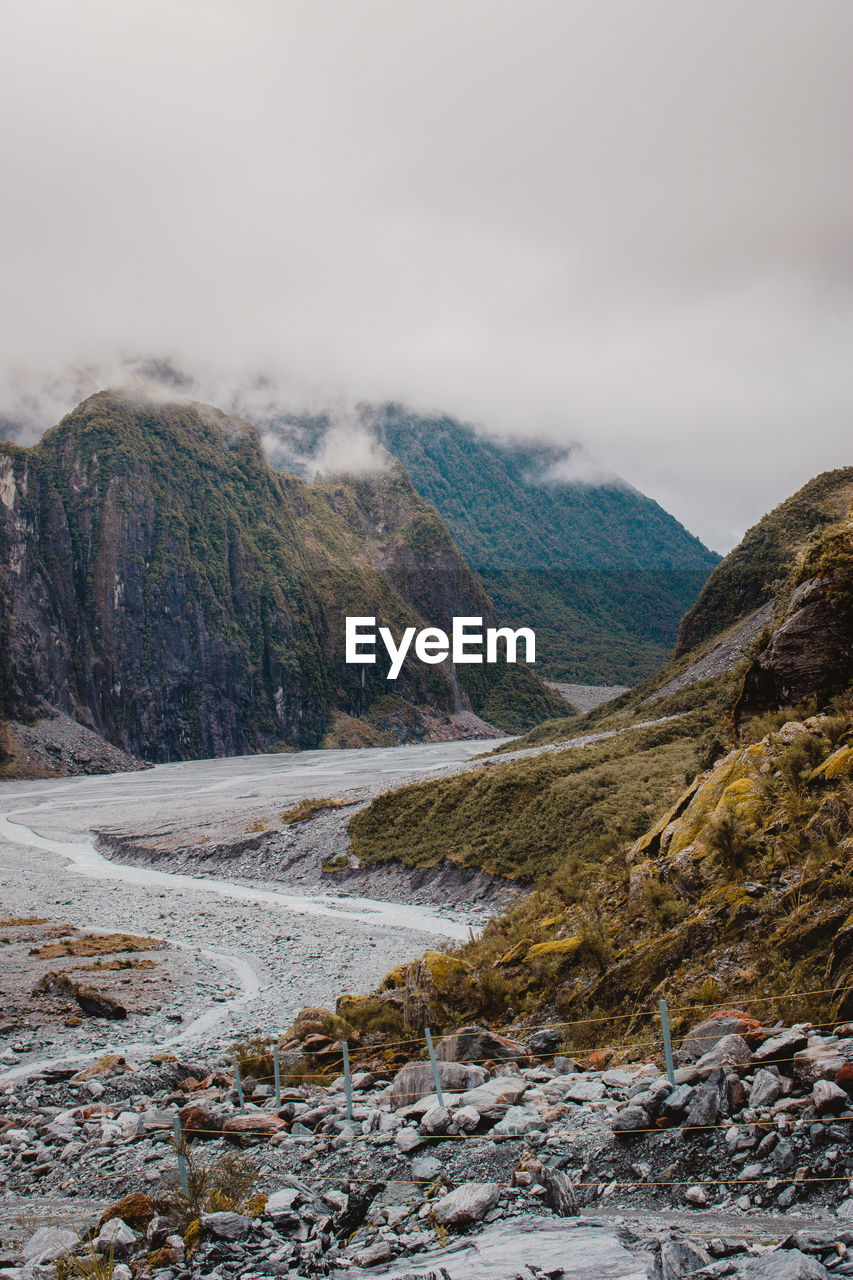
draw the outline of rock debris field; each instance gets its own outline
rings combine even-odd
[[[629,1280],[731,1275],[794,1278],[853,1275],[852,1028],[764,1027],[742,1014],[712,1019],[681,1044],[674,1084],[655,1062],[561,1058],[559,1031],[519,1032],[515,1043],[480,1028],[438,1044],[440,1096],[421,1047],[399,1071],[366,1045],[354,1050],[351,1114],[340,1072],[340,1048],[316,1036],[283,1043],[283,1085],[276,1100],[268,1052],[250,1037],[280,1037],[302,1007],[329,1005],[342,990],[368,990],[391,967],[445,938],[464,937],[477,912],[322,893],[322,884],[221,878],[224,867],[209,866],[201,877],[108,860],[89,833],[156,831],[166,843],[201,823],[229,840],[303,798],[364,793],[473,764],[480,742],[366,752],[327,752],[159,767],[139,774],[0,785],[0,871],[3,887],[0,1083],[0,1280],[111,1273],[113,1280],[373,1276],[386,1280]],[[231,1045],[244,1044],[243,1103],[236,1087]]]
[[[853,1208],[849,1133],[853,1046],[846,1027],[827,1037],[806,1026],[759,1028],[752,1019],[730,1014],[701,1023],[683,1045],[674,1085],[651,1062],[584,1071],[572,1059],[536,1056],[544,1033],[533,1033],[524,1044],[472,1027],[437,1044],[440,1100],[429,1061],[411,1060],[391,1077],[355,1064],[349,1106],[343,1077],[279,1089],[244,1072],[241,1099],[230,1057],[168,1052],[135,1066],[116,1053],[79,1072],[55,1066],[0,1093],[0,1145],[4,1194],[2,1280],[55,1276],[68,1255],[112,1257],[114,1280],[147,1274],[162,1280],[372,1275],[387,1280],[561,1279],[672,1280],[733,1276],[799,1279],[853,1275]],[[32,1230],[42,1204],[50,1220]]]

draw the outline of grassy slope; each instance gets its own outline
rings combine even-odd
[[[417,784],[381,796],[351,820],[352,851],[364,866],[393,857],[409,865],[434,865],[444,859],[529,883],[558,870],[568,858],[595,858],[642,833],[675,799],[695,766],[696,717],[629,732],[603,743],[492,765],[476,772]]]
[[[377,998],[390,1001],[403,989],[401,1029],[419,1008],[439,1027],[483,1017],[501,1022],[511,1016],[570,1020],[567,1044],[602,1043],[598,1018],[631,1012],[621,1029],[627,1034],[650,1015],[661,992],[677,998],[676,1032],[703,1006],[762,999],[759,1015],[840,1019],[853,1014],[853,935],[851,857],[853,853],[853,689],[836,696],[821,716],[815,704],[780,708],[748,722],[736,740],[731,723],[722,723],[740,685],[739,670],[654,703],[654,714],[684,713],[668,724],[630,732],[594,746],[492,764],[486,772],[405,788],[360,811],[351,824],[355,849],[367,862],[393,856],[424,864],[446,856],[536,883],[535,892],[492,919],[482,935],[440,962],[431,957],[390,976]],[[807,550],[777,589],[782,602],[802,577],[834,571],[833,593],[853,587],[853,551],[849,526],[828,527],[822,509],[809,536],[800,525],[792,534]],[[628,723],[648,714],[635,693],[586,717],[554,722],[527,740]],[[846,478],[813,488],[831,494],[836,513],[843,514]],[[793,736],[777,732],[785,721],[806,717],[805,728]],[[821,768],[831,756],[837,764],[826,773]]]

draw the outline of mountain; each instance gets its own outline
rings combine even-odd
[[[270,469],[257,432],[246,422],[199,403],[158,403],[113,391],[91,396],[29,450],[9,444],[0,449],[0,718],[22,721],[61,711],[129,753],[156,761],[338,743],[357,745],[489,732],[477,714],[508,730],[531,724],[558,704],[534,674],[522,665],[467,668],[407,662],[394,685],[385,679],[385,666],[351,666],[343,660],[344,615],[375,614],[397,633],[404,625],[449,627],[453,614],[479,614],[492,624],[492,605],[436,512],[416,493],[402,468],[392,465],[363,477],[336,476],[314,486]]]
[[[633,684],[662,665],[671,651],[680,621],[719,559],[655,502],[617,479],[571,480],[577,462],[572,452],[543,445],[500,442],[448,417],[420,417],[397,404],[361,407],[359,425],[403,464],[419,493],[437,508],[470,565],[479,573],[502,622],[536,629],[538,670],[554,679]],[[334,425],[328,417],[282,417],[264,422],[262,429],[277,440],[282,465],[296,470],[322,456],[323,442]]]
[[[694,604],[681,621],[675,655],[681,656],[712,636],[718,635],[769,601],[798,557],[821,530],[843,519],[853,501],[853,466],[822,473],[814,478],[748,530],[741,542],[712,572]]]
[[[362,866],[395,860],[420,868],[452,865],[481,869],[534,888],[449,958],[431,955],[392,974],[364,1009],[385,1001],[397,1013],[393,1033],[407,1033],[405,1009],[418,1009],[439,1030],[474,1020],[507,1021],[512,1010],[536,1021],[568,1020],[582,1046],[585,1020],[624,1015],[634,1037],[651,1019],[661,993],[676,1007],[675,1034],[707,1010],[757,1002],[768,1026],[786,1008],[830,1026],[853,1015],[853,917],[850,913],[853,796],[853,468],[819,476],[756,526],[719,566],[689,627],[704,637],[654,678],[581,720],[553,721],[512,744],[513,749],[574,738],[583,730],[608,735],[585,745],[503,760],[497,753],[483,769],[386,793],[351,818],[352,855]],[[359,1001],[348,997],[348,1015],[357,1027]]]

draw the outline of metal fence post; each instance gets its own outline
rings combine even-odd
[[[661,998],[660,1003],[660,1014],[662,1027],[667,1077],[671,1085],[675,1085],[674,1067],[670,1032],[667,1003],[665,999]]]
[[[277,1040],[274,1049],[274,1071],[275,1093],[275,1105],[277,1110],[280,1109],[281,1103],[280,1076],[280,1068],[279,1045]]]
[[[440,1106],[444,1106],[438,1066],[434,1051],[433,1043],[430,1028],[426,1026],[425,1031],[425,1036],[434,1079],[436,1095]]]
[[[345,1040],[342,1045],[346,1099],[346,1113],[348,1122],[353,1120],[352,1097],[352,1082],[348,1044]]]
[[[233,1060],[234,1064],[235,1082],[237,1088],[241,1111],[242,1114],[246,1114],[246,1109],[240,1073],[239,1066],[236,1055]]]

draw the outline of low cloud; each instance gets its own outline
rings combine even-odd
[[[603,466],[660,501],[709,544],[723,551],[761,514],[822,468],[848,464],[853,395],[853,193],[848,164],[853,134],[853,7],[848,0],[584,0],[496,6],[491,0],[406,5],[383,0],[245,0],[148,0],[143,24],[135,7],[102,0],[9,0],[0,55],[0,113],[13,124],[2,140],[4,267],[0,320],[0,427],[31,440],[87,394],[114,381],[135,360],[146,379],[173,376],[149,366],[159,352],[193,372],[194,388],[173,388],[262,422],[287,411],[394,400],[425,413],[444,412],[506,435],[581,443]]]

